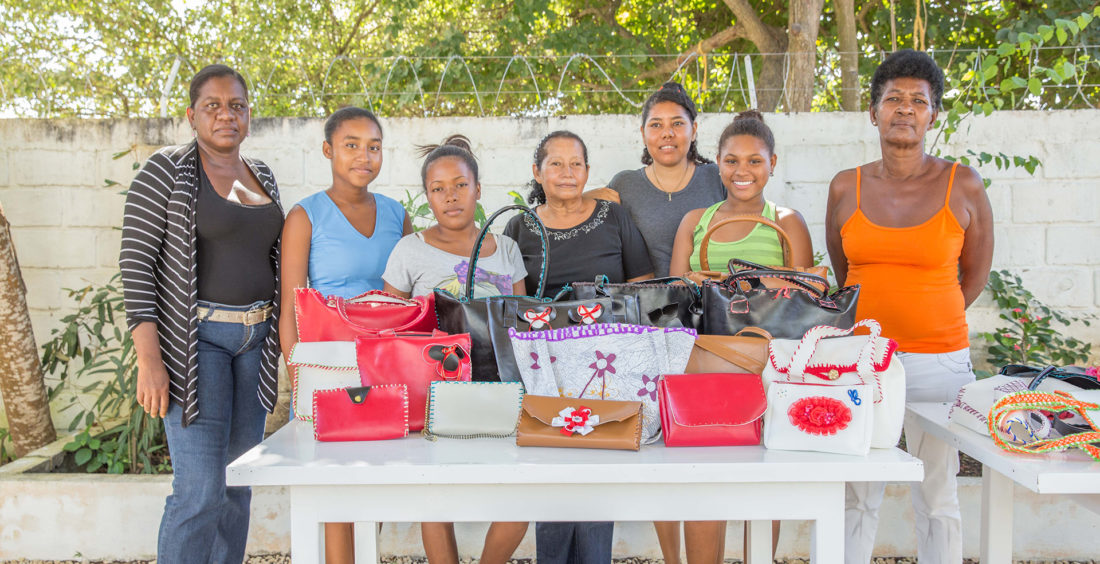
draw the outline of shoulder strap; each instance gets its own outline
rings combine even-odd
[[[945,206],[949,205],[953,184],[958,166],[959,162],[956,161],[952,166],[949,179],[945,200]]]
[[[856,171],[856,187],[857,207],[857,211],[860,207],[861,197],[861,167],[857,166]]]

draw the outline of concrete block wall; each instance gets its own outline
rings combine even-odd
[[[119,186],[104,187],[105,178],[128,184],[135,156],[141,162],[158,147],[192,139],[185,119],[130,120],[0,120],[0,201],[11,224],[26,283],[36,337],[41,344],[71,307],[62,289],[107,280],[116,269],[123,200]],[[1100,227],[1095,226],[1100,210],[1100,110],[1000,113],[970,120],[943,148],[946,154],[963,155],[967,150],[1037,156],[1044,164],[1033,176],[1021,168],[981,167],[981,175],[994,181],[989,191],[996,221],[994,267],[1015,270],[1040,300],[1075,314],[1094,315],[1100,311]],[[450,133],[460,132],[471,138],[481,165],[484,207],[490,211],[513,201],[508,191],[526,192],[534,147],[545,132],[570,128],[586,140],[592,165],[588,187],[603,186],[618,170],[640,167],[640,118],[634,114],[540,118],[384,118],[384,165],[373,189],[398,199],[422,191],[414,145],[437,142]],[[815,249],[824,251],[824,215],[828,183],[836,172],[879,158],[878,139],[865,113],[767,115],[777,141],[778,166],[767,188],[767,197],[801,211],[810,227]],[[265,118],[255,120],[243,152],[266,161],[277,175],[286,209],[303,197],[330,185],[330,169],[321,152],[323,119]],[[704,114],[699,119],[699,151],[713,159],[720,131],[731,118],[729,114]],[[983,298],[968,312],[973,332],[991,330],[998,320],[989,300]],[[1082,338],[1100,344],[1100,323],[1073,329]],[[111,154],[133,148],[133,154],[114,161]]]

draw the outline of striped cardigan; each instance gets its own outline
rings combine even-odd
[[[126,197],[119,264],[122,276],[127,325],[131,331],[144,321],[157,323],[162,356],[170,379],[170,400],[182,406],[184,427],[200,415],[197,397],[197,311],[196,206],[199,183],[197,168],[199,160],[196,142],[186,145],[165,147],[152,155],[133,180]],[[278,277],[279,245],[277,240],[270,255],[276,274],[274,304],[274,319],[263,349],[258,395],[267,412],[273,411],[277,398],[279,286]],[[271,170],[259,160],[244,158],[245,162],[273,200],[279,204],[278,188]]]

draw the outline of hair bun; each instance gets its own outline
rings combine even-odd
[[[670,90],[679,93],[686,94],[686,90],[680,83],[673,81],[668,81],[661,86],[661,90]]]
[[[739,113],[734,119],[734,121],[747,120],[757,120],[764,123],[764,118],[761,112],[756,109],[749,109]]]
[[[443,141],[441,145],[444,146],[452,146],[460,148],[472,154],[471,142],[468,138],[461,134],[452,134]]]

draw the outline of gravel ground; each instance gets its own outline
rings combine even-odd
[[[0,564],[155,564],[156,560],[109,561],[66,560],[1,560]],[[290,564],[290,558],[288,554],[270,554],[268,555],[254,555],[247,558],[244,564]],[[873,559],[872,564],[916,564],[916,557],[882,557]],[[414,557],[387,557],[382,559],[382,564],[426,564],[426,559]],[[1016,561],[1016,564],[1100,564],[1098,560],[1082,560],[1078,561],[1060,560],[1058,561]],[[614,559],[613,564],[664,564],[664,560],[658,559],[628,558],[626,559]],[[809,564],[809,560],[797,559],[777,559],[776,564]],[[533,564],[533,559],[514,559],[508,564]],[[478,560],[469,559],[461,560],[459,564],[474,564]],[[966,559],[963,564],[980,564],[977,560]],[[725,560],[727,564],[740,563],[742,560]]]

